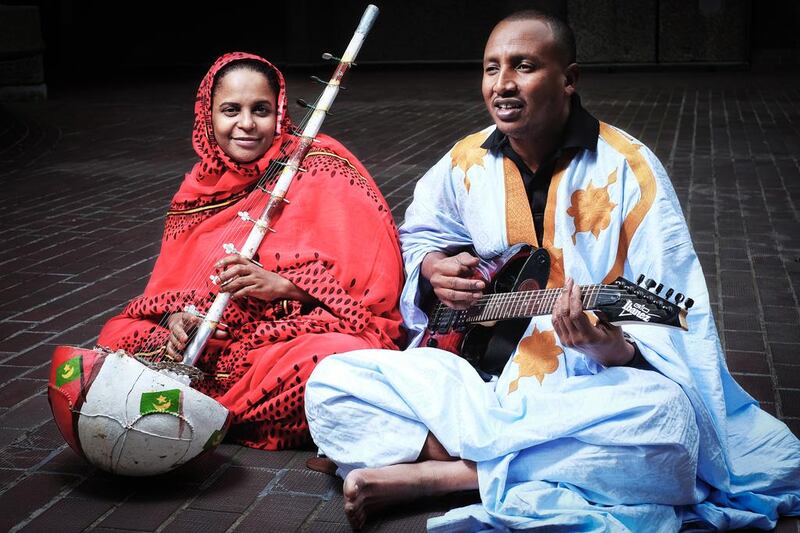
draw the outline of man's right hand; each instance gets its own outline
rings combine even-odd
[[[447,306],[457,309],[465,309],[474,304],[481,295],[486,287],[485,281],[474,278],[479,259],[466,252],[462,252],[457,255],[449,257],[440,252],[430,252],[424,258],[421,267],[421,273],[431,284],[438,299]]]

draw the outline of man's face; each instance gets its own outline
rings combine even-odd
[[[568,113],[570,96],[574,91],[573,80],[567,74],[567,65],[556,49],[552,32],[546,24],[538,20],[521,20],[500,23],[493,31],[486,44],[483,62],[484,69],[482,87],[483,96],[489,112],[500,131],[515,140],[534,140],[543,135],[558,134]]]

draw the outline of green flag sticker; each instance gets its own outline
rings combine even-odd
[[[56,371],[56,386],[61,386],[81,377],[81,356],[76,356],[66,361],[59,366]]]
[[[210,436],[206,443],[204,444],[203,449],[205,451],[217,447],[222,441],[225,434],[224,430],[215,430]]]
[[[142,393],[140,404],[140,413],[143,415],[153,413],[177,413],[180,411],[181,389],[166,390]]]

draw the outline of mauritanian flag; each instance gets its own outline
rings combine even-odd
[[[203,447],[204,451],[209,449],[214,448],[219,445],[222,441],[225,435],[225,431],[218,429],[213,432]]]
[[[142,393],[140,404],[140,412],[142,415],[152,413],[177,413],[180,411],[181,391],[179,388],[159,391],[147,392]]]
[[[59,366],[56,371],[56,386],[60,387],[65,384],[80,378],[81,374],[81,356],[76,356],[66,361]]]

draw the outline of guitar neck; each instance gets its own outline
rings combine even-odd
[[[536,316],[552,314],[553,306],[563,290],[560,288],[492,294],[484,295],[472,306],[464,311],[464,323],[471,324],[518,318],[528,318]],[[602,290],[616,288],[611,286],[602,284],[580,285],[583,308],[587,310],[595,309]]]
[[[603,312],[604,320],[616,325],[630,323],[658,325],[688,330],[686,318],[687,308],[693,304],[692,299],[686,299],[688,305],[681,309],[678,304],[685,299],[683,294],[676,294],[674,303],[657,295],[664,286],[648,279],[647,287],[642,287],[619,276],[612,284],[594,284],[580,286],[583,309]],[[443,334],[451,330],[462,331],[473,324],[484,324],[518,318],[527,318],[551,314],[555,303],[562,292],[561,288],[497,293],[482,295],[475,304],[464,310],[453,309],[439,302],[434,306],[429,317],[428,330]],[[671,287],[665,295],[667,299],[674,293]],[[656,293],[649,291],[653,286]]]

